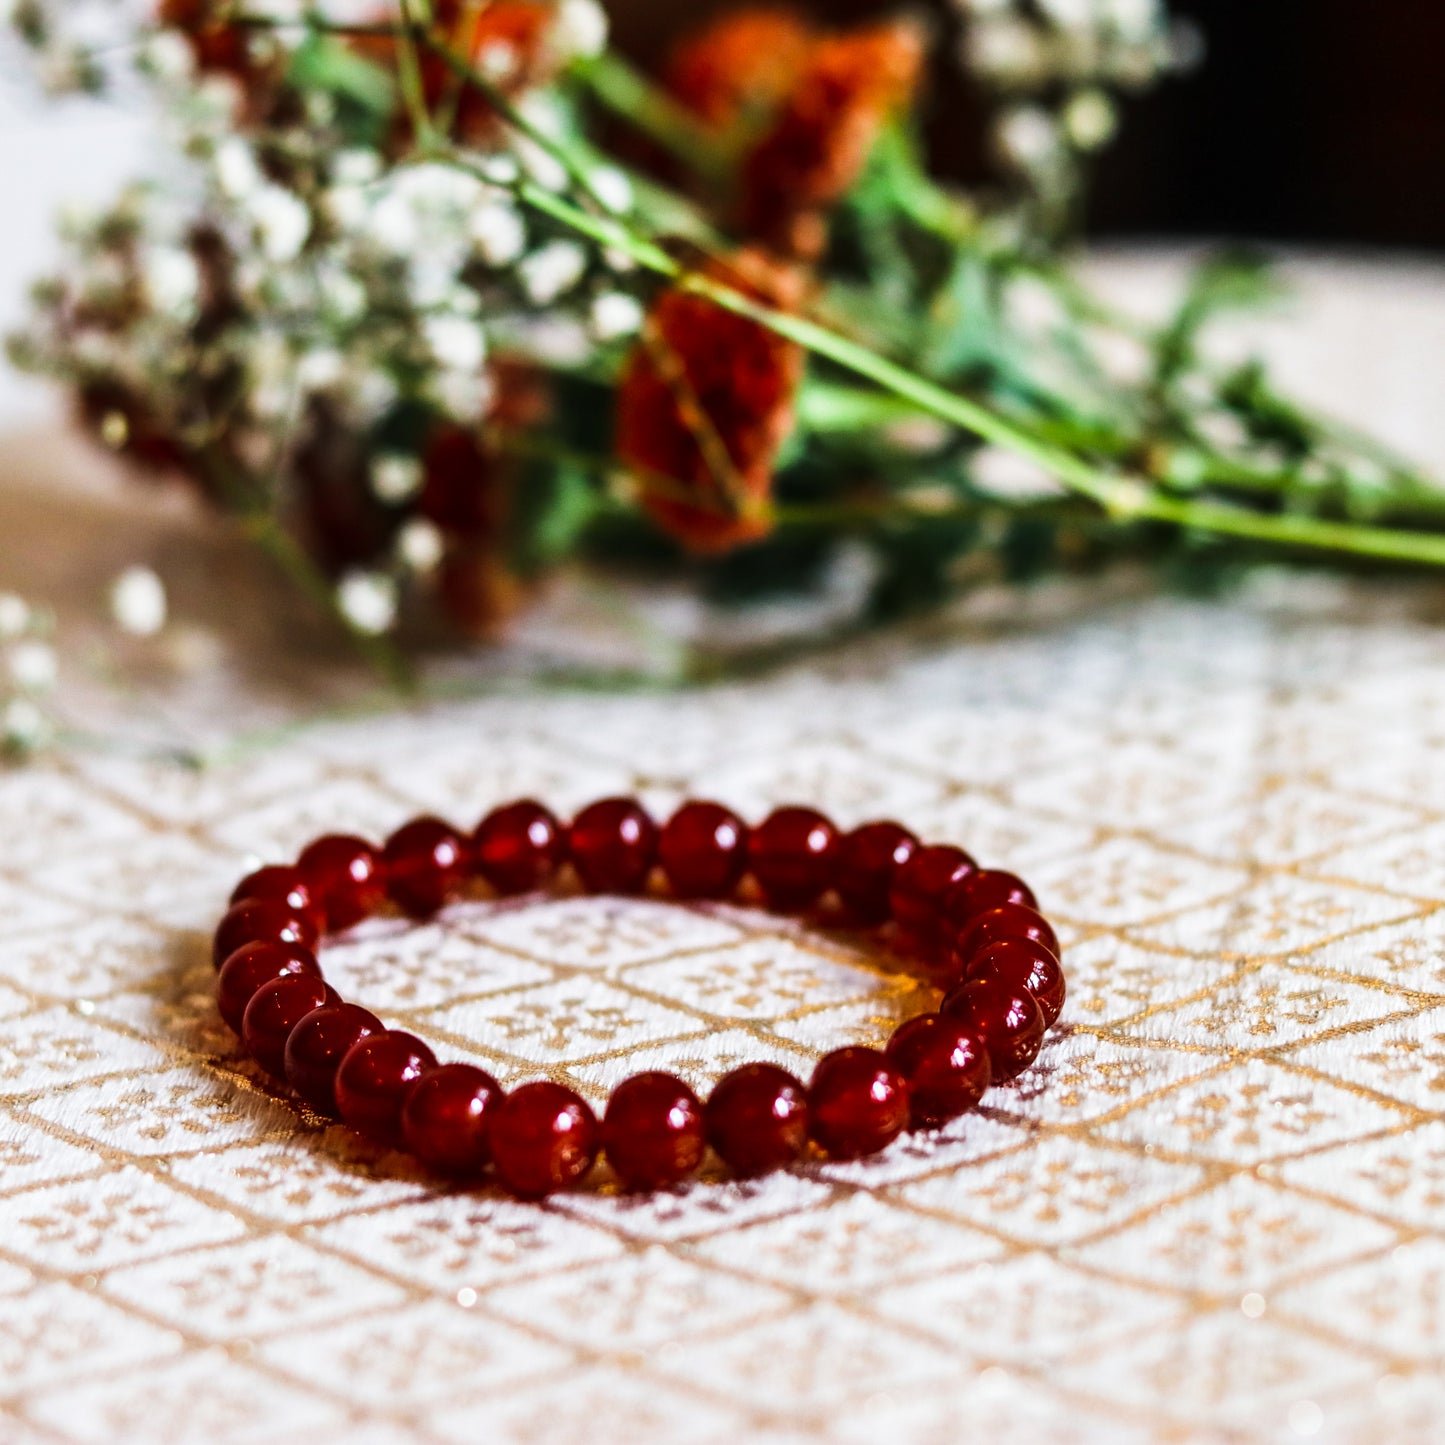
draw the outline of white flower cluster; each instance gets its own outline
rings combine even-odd
[[[53,626],[49,614],[28,604],[23,598],[11,593],[0,593],[0,757],[24,757],[46,745],[53,737],[54,725],[46,704],[57,683],[58,663],[49,639]]]

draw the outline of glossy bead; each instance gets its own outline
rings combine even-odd
[[[657,824],[634,799],[609,797],[585,808],[572,822],[569,834],[569,856],[584,886],[591,892],[634,894],[644,890],[656,859],[659,839]]]
[[[898,868],[910,858],[919,846],[917,837],[897,823],[882,821],[863,825],[844,836],[839,846],[835,878],[835,887],[842,906],[852,919],[864,924],[881,924],[890,917],[890,893]]]
[[[494,1113],[489,1135],[496,1174],[500,1182],[519,1198],[536,1199],[577,1182],[591,1170],[600,1144],[598,1124],[590,1106],[575,1091],[546,1080],[524,1084],[505,1097]]]
[[[425,816],[409,822],[390,836],[383,849],[385,888],[390,899],[412,918],[424,918],[435,914],[459,891],[467,876],[469,862],[465,842],[457,831],[440,819]]]
[[[335,1079],[341,1061],[355,1044],[365,1037],[385,1031],[381,1021],[367,1010],[355,1004],[342,1003],[318,1008],[301,1020],[290,1033],[285,1048],[285,1076],[299,1095],[319,1113],[334,1116],[336,1112]]]
[[[959,1116],[977,1105],[991,1078],[991,1061],[983,1042],[958,1020],[936,1014],[926,1014],[907,1021],[895,1032],[886,1049],[886,1056],[907,1082],[913,1127],[935,1127]]]
[[[289,974],[259,987],[244,1011],[241,1033],[243,1045],[252,1058],[273,1077],[285,1078],[285,1048],[291,1033],[300,1021],[313,1011],[326,1005],[341,1003],[340,997],[317,975]]]
[[[566,851],[564,829],[549,809],[531,800],[523,800],[494,810],[485,817],[473,835],[473,867],[497,893],[506,896],[532,891],[545,885],[564,861]]]
[[[407,1150],[432,1169],[459,1178],[475,1178],[483,1172],[492,1158],[488,1133],[494,1114],[504,1095],[497,1081],[483,1070],[464,1063],[448,1063],[427,1071],[406,1095],[401,1114],[402,1141]]]
[[[675,895],[685,899],[727,897],[736,888],[746,870],[748,829],[736,814],[716,803],[695,801],[684,803],[663,828],[659,842],[659,861]]]
[[[221,921],[213,938],[212,959],[217,971],[242,946],[255,942],[270,942],[299,945],[313,950],[319,940],[319,933],[311,914],[297,911],[282,902],[263,899],[248,899],[232,905]]]
[[[285,942],[254,942],[243,946],[231,954],[222,967],[217,981],[217,1001],[222,1018],[233,1031],[240,1033],[246,1008],[262,985],[289,974],[310,974],[320,978],[321,968],[313,952],[300,944]]]
[[[1042,944],[1026,939],[1002,939],[990,945],[974,956],[964,976],[964,982],[988,979],[1028,992],[1039,1005],[1046,1027],[1051,1027],[1061,1013],[1066,996],[1065,975],[1057,957]]]
[[[1037,910],[1037,900],[1028,885],[1014,874],[1002,870],[980,869],[965,877],[952,887],[945,899],[943,912],[946,923],[955,930],[961,931],[982,913],[1004,905],[1018,904]]]
[[[890,909],[893,920],[903,931],[924,935],[934,932],[942,923],[943,903],[948,891],[977,868],[974,860],[963,850],[951,845],[930,845],[918,848],[897,870],[890,893]]]
[[[636,1190],[656,1189],[674,1186],[693,1175],[702,1163],[706,1147],[703,1108],[696,1095],[684,1082],[665,1072],[651,1071],[631,1076],[616,1087],[608,1103],[602,1125],[602,1143],[611,1166],[625,1187]]]
[[[409,1090],[429,1070],[436,1067],[436,1057],[425,1043],[407,1032],[387,1031],[365,1036],[345,1054],[336,1072],[335,1093],[338,1114],[344,1124],[381,1142],[392,1144],[400,1141],[402,1108]]]
[[[804,807],[785,807],[774,810],[752,833],[749,843],[749,868],[770,907],[788,912],[810,908],[835,883],[840,837],[834,825],[821,813]]]
[[[810,1129],[813,1139],[835,1159],[853,1159],[880,1151],[907,1126],[910,1110],[906,1081],[881,1051],[863,1047],[847,1047],[828,1054],[817,1064],[809,1088]]]
[[[1005,939],[1027,939],[1041,944],[1057,957],[1061,957],[1057,936],[1048,922],[1036,911],[1018,904],[1009,904],[992,909],[979,915],[963,931],[956,943],[954,956],[962,977],[975,957],[992,944]]]
[[[252,872],[239,883],[229,899],[232,905],[250,899],[262,899],[283,903],[296,912],[310,915],[319,932],[324,932],[325,920],[321,910],[300,872],[295,867],[287,865],[269,865]]]
[[[382,861],[376,849],[364,839],[348,835],[327,835],[313,842],[300,855],[297,866],[325,914],[330,931],[345,930],[375,912],[386,899]]]
[[[946,995],[940,1007],[940,1012],[959,1021],[980,1039],[988,1052],[994,1079],[999,1082],[1012,1078],[1033,1062],[1039,1051],[1045,1032],[1044,1017],[1037,1003],[1027,991],[990,979],[962,983]]]
[[[715,1086],[704,1109],[708,1141],[731,1170],[740,1177],[750,1177],[793,1164],[804,1155],[808,1140],[808,1098],[802,1083],[784,1069],[769,1063],[746,1064],[724,1076]]]

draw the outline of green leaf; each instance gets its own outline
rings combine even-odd
[[[350,103],[375,118],[389,117],[395,110],[398,96],[394,79],[385,69],[360,55],[335,37],[312,32],[292,54],[287,83],[299,91],[321,91]]]

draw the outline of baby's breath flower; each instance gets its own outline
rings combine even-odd
[[[372,463],[370,473],[372,491],[379,500],[394,505],[408,501],[420,491],[423,479],[423,469],[419,460],[413,456],[389,453],[382,453]]]
[[[401,529],[397,543],[397,554],[407,567],[416,573],[428,573],[435,569],[442,559],[444,548],[442,534],[433,523],[424,518],[414,518]]]
[[[39,639],[31,638],[16,643],[9,651],[8,667],[13,683],[23,691],[36,694],[50,691],[55,685],[58,675],[58,665],[54,649]]]
[[[487,264],[494,267],[506,267],[516,261],[524,251],[527,238],[525,225],[515,206],[499,201],[490,201],[476,208],[469,219],[468,234],[479,257]]]
[[[150,637],[159,633],[166,624],[168,607],[165,588],[157,574],[148,568],[138,566],[126,569],[116,580],[111,589],[110,598],[111,612],[117,624],[122,630],[135,636]]]
[[[359,632],[368,635],[379,635],[386,632],[394,625],[397,612],[397,589],[393,579],[384,573],[356,571],[346,575],[337,587],[337,604],[346,621]]]
[[[570,57],[585,58],[597,55],[605,48],[608,36],[608,21],[602,6],[595,0],[560,0],[553,30],[553,42],[563,54]]]
[[[559,240],[551,242],[525,257],[518,265],[518,276],[527,295],[535,305],[545,306],[554,302],[578,283],[587,270],[588,258],[585,249],[575,242]]]
[[[0,597],[0,643],[17,639],[29,629],[32,619],[31,609],[24,599],[14,593],[2,593]]]
[[[608,292],[597,297],[592,304],[589,317],[591,333],[600,341],[612,341],[634,335],[641,329],[644,313],[640,302],[632,296],[621,292]]]

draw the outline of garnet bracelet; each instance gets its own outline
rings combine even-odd
[[[635,800],[613,797],[588,806],[567,826],[530,799],[493,810],[470,837],[431,817],[410,821],[378,849],[361,838],[331,834],[307,846],[293,866],[262,867],[239,884],[213,940],[220,1012],[255,1060],[317,1110],[454,1178],[476,1180],[489,1168],[514,1195],[537,1199],[586,1175],[601,1150],[625,1187],[650,1190],[678,1184],[699,1169],[708,1146],[739,1176],[795,1164],[813,1145],[834,1159],[860,1158],[886,1147],[905,1127],[934,1128],[975,1106],[989,1083],[1013,1077],[1033,1061],[1066,996],[1058,943],[1027,885],[1010,873],[981,868],[957,846],[923,844],[895,822],[875,822],[844,833],[811,808],[781,807],[754,829],[718,803],[688,802],[661,828]],[[344,931],[389,903],[413,918],[430,917],[479,877],[498,895],[518,895],[548,884],[567,863],[590,892],[640,895],[659,871],[671,896],[683,900],[724,899],[749,888],[773,911],[798,914],[831,903],[840,922],[881,930],[897,952],[945,990],[939,1009],[904,1022],[883,1050],[847,1046],[823,1057],[806,1087],[780,1066],[750,1063],[722,1077],[704,1105],[682,1080],[662,1072],[639,1073],[616,1086],[600,1121],[581,1095],[553,1081],[528,1082],[508,1092],[479,1067],[438,1061],[425,1043],[341,998],[324,980],[314,951],[324,933]]]

